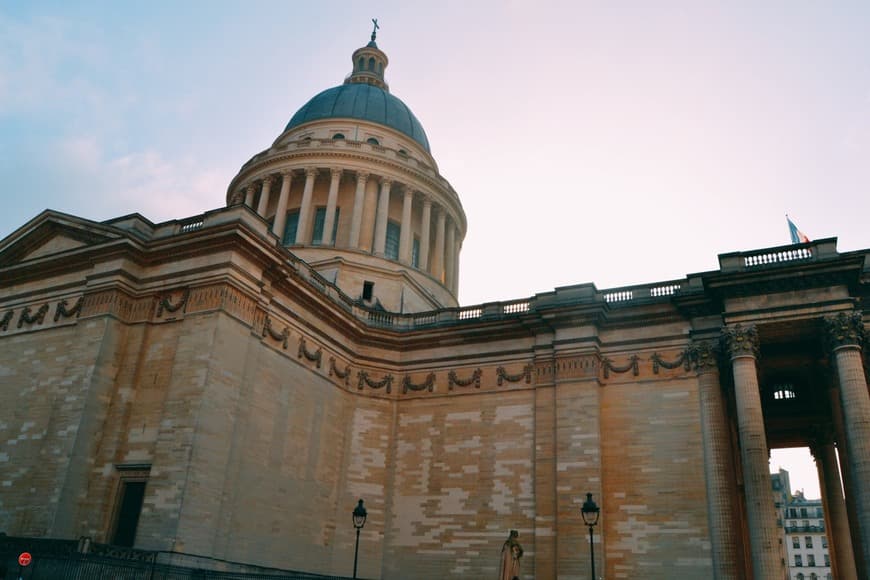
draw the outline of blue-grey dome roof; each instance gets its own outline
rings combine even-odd
[[[360,83],[349,83],[328,89],[315,96],[296,112],[287,125],[284,131],[311,121],[332,118],[350,118],[368,121],[385,125],[410,137],[422,146],[427,152],[431,153],[427,137],[419,121],[408,107],[399,99],[388,92],[376,86]]]

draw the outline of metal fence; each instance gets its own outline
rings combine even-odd
[[[87,540],[81,541],[0,536],[0,580],[124,580],[347,580],[347,577],[323,575],[304,572],[266,568],[174,552],[136,550],[91,543]],[[26,567],[19,566],[18,557],[23,551],[32,554],[32,562]],[[185,562],[189,565],[178,565],[179,561]]]

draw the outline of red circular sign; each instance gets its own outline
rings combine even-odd
[[[28,552],[22,552],[18,558],[18,562],[20,566],[28,566],[32,561],[32,555]]]

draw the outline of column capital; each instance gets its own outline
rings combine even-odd
[[[364,182],[370,177],[370,173],[366,171],[358,171],[356,172],[357,178],[358,180]]]
[[[307,178],[308,177],[316,177],[319,172],[318,168],[314,167],[307,167],[304,170]]]
[[[382,177],[380,180],[380,185],[383,187],[391,187],[393,183],[393,179],[389,178]]]
[[[255,182],[251,181],[245,188],[246,193],[248,192],[252,192],[256,191],[256,187]]]
[[[739,323],[723,327],[722,335],[725,351],[729,354],[732,359],[743,356],[750,356],[754,358],[758,358],[759,346],[757,329],[755,325],[750,325],[744,326]]]
[[[718,369],[718,356],[720,351],[719,344],[712,340],[698,340],[692,342],[689,346],[687,353],[690,363],[695,371],[699,373],[717,371]]]
[[[274,176],[271,174],[269,174],[262,177],[262,182],[264,185],[267,184],[271,185],[272,184],[274,180]]]
[[[817,462],[818,460],[818,454],[820,446],[831,445],[835,443],[835,438],[833,430],[831,426],[814,425],[807,432],[809,448],[812,455]]]
[[[433,202],[432,196],[422,192],[420,192],[420,195],[422,199],[422,204],[431,206]]]
[[[329,170],[332,178],[339,178],[341,177],[343,173],[343,169],[341,168],[331,167]]]
[[[280,174],[283,179],[290,178],[292,178],[292,176],[294,172],[292,169],[281,170]]]
[[[860,349],[866,338],[866,331],[864,326],[862,314],[853,310],[852,312],[841,312],[835,315],[828,316],[824,317],[825,335],[828,347],[832,351],[842,347],[854,347]]]

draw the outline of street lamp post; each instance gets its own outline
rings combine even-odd
[[[356,539],[353,570],[353,579],[357,579],[357,565],[360,531],[366,522],[367,512],[363,505],[363,501],[361,498],[352,513],[353,519],[353,524],[356,530]]]
[[[587,493],[587,500],[582,504],[581,512],[584,522],[589,528],[590,539],[591,575],[592,580],[596,579],[595,572],[594,547],[593,536],[593,528],[598,522],[600,514],[600,509],[593,500],[591,493]]]

